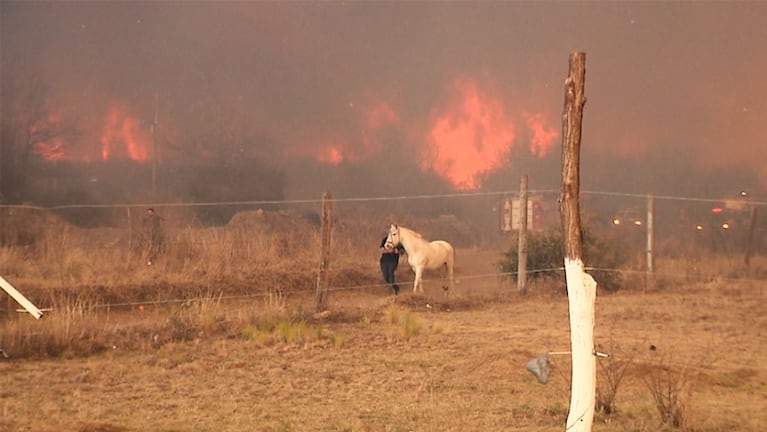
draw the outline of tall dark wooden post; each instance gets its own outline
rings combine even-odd
[[[582,235],[579,200],[579,181],[580,151],[583,109],[586,100],[584,92],[585,82],[585,53],[572,53],[569,58],[569,74],[565,82],[565,100],[562,135],[563,144],[562,165],[562,183],[560,201],[560,209],[564,239],[564,260],[566,273],[571,333],[571,351],[572,361],[570,406],[565,430],[569,432],[584,432],[591,431],[595,409],[596,387],[596,360],[593,342],[596,288],[596,281],[584,272]]]

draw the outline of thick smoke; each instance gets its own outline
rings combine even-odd
[[[41,178],[55,177],[57,187],[87,171],[87,179],[110,183],[108,191],[92,200],[130,199],[136,192],[111,193],[138,182],[146,190],[151,160],[156,157],[166,192],[184,199],[212,199],[201,195],[224,172],[230,178],[216,187],[231,199],[316,197],[325,189],[356,196],[393,195],[473,189],[514,189],[520,174],[529,173],[534,187],[556,187],[559,175],[559,135],[568,53],[587,52],[586,103],[583,140],[583,180],[585,189],[686,195],[729,194],[745,189],[766,194],[767,170],[762,152],[767,138],[762,122],[767,114],[767,59],[764,55],[766,2],[661,3],[455,2],[9,2],[0,3],[0,78],[3,90],[2,189],[4,200],[27,201],[52,195],[39,193]],[[247,160],[263,170],[260,176],[249,175]],[[144,168],[114,169],[131,161]],[[204,173],[208,178],[194,181],[195,173]],[[55,196],[60,201],[87,198]],[[247,183],[249,190],[229,191]],[[30,157],[30,136],[36,137]]]

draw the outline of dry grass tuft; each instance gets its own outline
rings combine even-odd
[[[640,377],[651,395],[662,423],[671,427],[685,431],[691,429],[692,398],[699,374],[687,365],[680,366],[671,366],[662,359],[657,364],[647,369]]]
[[[385,320],[390,326],[389,332],[390,336],[403,339],[404,340],[409,340],[415,337],[420,333],[422,326],[421,320],[417,318],[413,312],[395,305],[390,305],[385,312]]]

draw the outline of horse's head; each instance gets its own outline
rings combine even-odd
[[[400,244],[399,227],[395,224],[391,224],[390,228],[389,228],[385,244],[386,249],[392,249],[396,247],[396,246]]]

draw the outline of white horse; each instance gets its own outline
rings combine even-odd
[[[440,240],[430,242],[422,238],[420,234],[410,229],[393,224],[390,227],[385,243],[387,248],[393,248],[400,244],[404,247],[408,257],[408,262],[415,274],[413,292],[423,292],[422,277],[424,270],[445,267],[447,271],[450,291],[454,289],[454,248],[450,243]],[[447,295],[448,287],[442,286]]]

